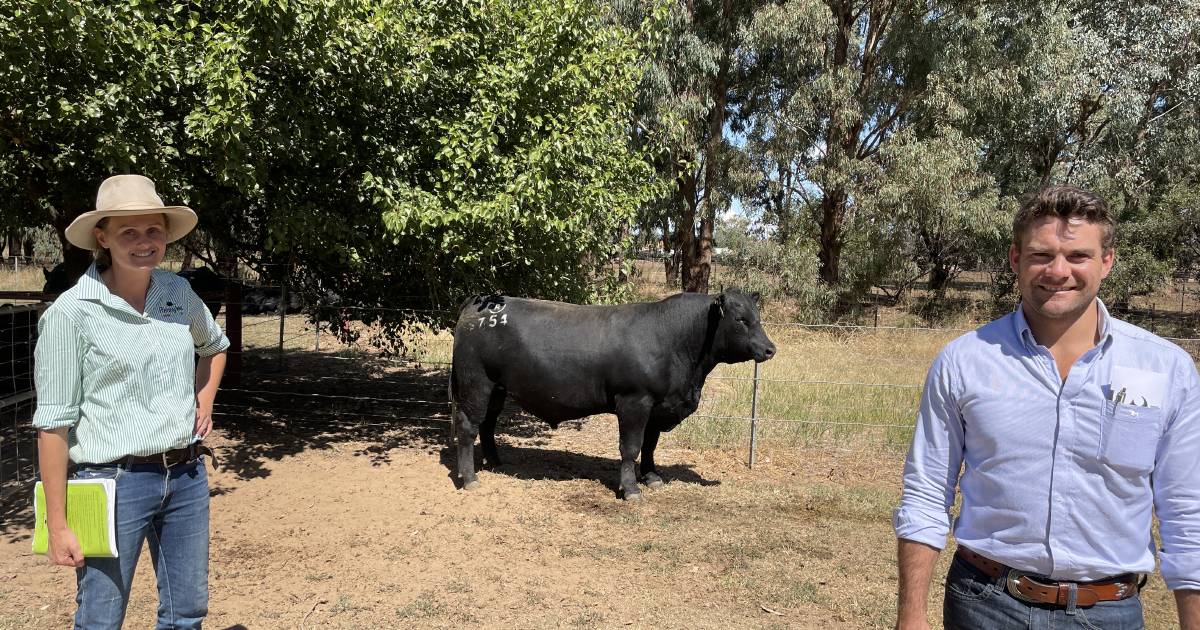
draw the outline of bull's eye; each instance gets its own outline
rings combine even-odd
[[[749,327],[749,323],[747,319],[745,318],[740,317],[736,320],[744,326]]]

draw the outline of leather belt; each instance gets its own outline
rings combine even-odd
[[[208,455],[213,462],[214,470],[217,466],[216,455],[211,448],[200,443],[166,451],[157,454],[141,456],[137,455],[130,455],[105,465],[128,466],[140,464],[147,464],[158,465],[168,468],[181,464],[193,462],[203,455]]]
[[[1025,602],[1065,606],[1069,605],[1072,586],[1075,591],[1075,605],[1082,607],[1091,606],[1101,601],[1119,601],[1138,594],[1141,585],[1136,574],[1129,573],[1096,581],[1082,582],[1056,581],[1046,579],[1031,573],[1014,569],[985,557],[964,547],[959,547],[955,555],[993,579],[1004,577],[1005,587],[1008,593]]]

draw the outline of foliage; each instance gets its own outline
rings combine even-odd
[[[48,1],[0,4],[0,98],[0,191],[20,202],[5,210],[5,221],[53,220],[60,227],[89,206],[98,181],[110,173],[136,171],[155,179],[166,200],[193,204],[218,251],[279,277],[288,269],[305,269],[293,279],[317,295],[331,289],[352,305],[379,307],[420,306],[424,312],[384,316],[393,321],[438,317],[426,309],[455,307],[466,293],[499,291],[573,300],[613,297],[617,270],[609,263],[641,202],[655,193],[652,173],[627,136],[638,69],[639,33],[607,19],[605,6],[589,0],[426,2],[382,0],[131,4]]]
[[[817,280],[817,269],[819,264],[813,244],[809,241],[801,240],[781,243],[773,239],[764,238],[750,229],[747,221],[737,218],[723,223],[717,234],[719,247],[728,248],[728,283],[748,291],[758,291],[768,300],[785,301],[797,309],[795,316],[805,321],[822,321],[833,308],[835,293]]]

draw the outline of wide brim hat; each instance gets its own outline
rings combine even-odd
[[[93,230],[100,221],[108,217],[153,214],[163,214],[167,216],[168,229],[167,242],[173,242],[183,237],[196,227],[198,220],[196,213],[186,206],[166,206],[156,192],[154,182],[148,178],[140,175],[116,175],[103,180],[98,190],[95,209],[82,214],[72,221],[65,231],[66,239],[77,247],[88,250],[99,249]]]

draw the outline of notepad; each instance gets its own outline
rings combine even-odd
[[[75,536],[85,557],[117,557],[115,514],[116,485],[114,479],[79,479],[67,481],[66,515],[67,525]],[[48,531],[43,484],[39,481],[35,486],[34,506],[35,510],[35,524],[33,540],[33,553],[46,554],[48,550]]]

